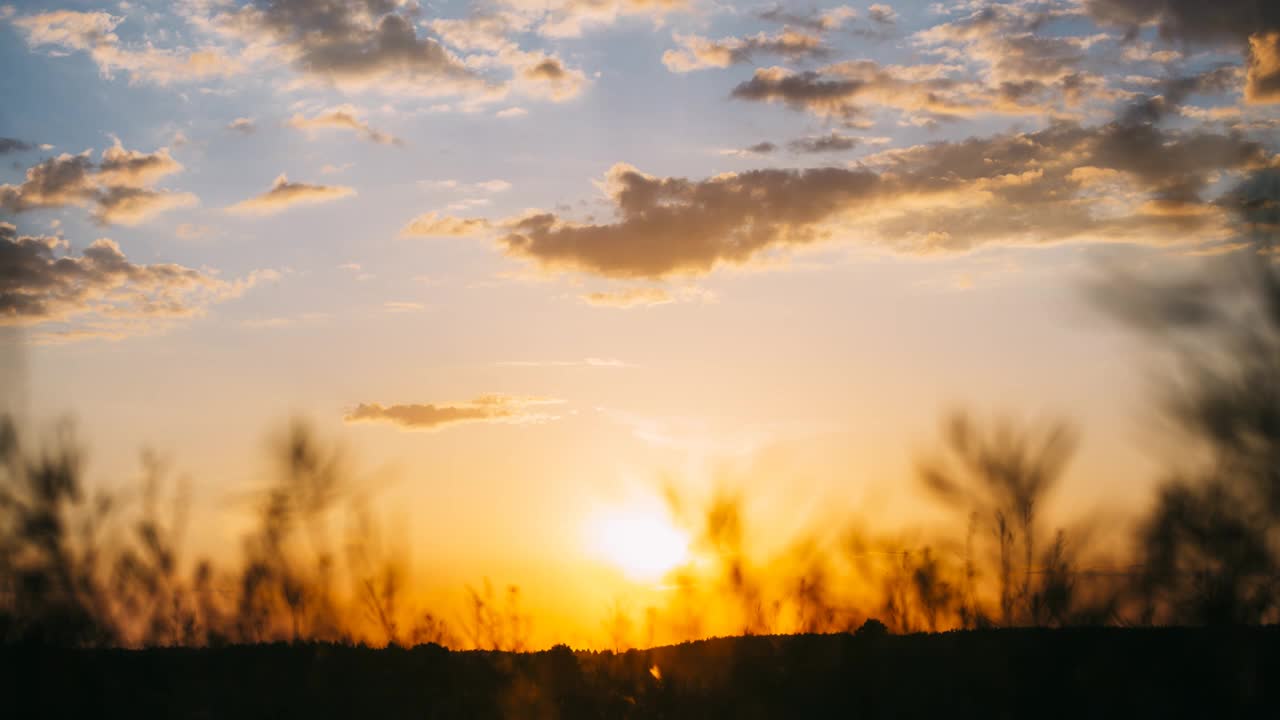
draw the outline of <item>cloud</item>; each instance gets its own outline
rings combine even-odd
[[[897,13],[892,7],[884,4],[873,4],[868,9],[868,17],[874,22],[887,25],[895,24],[897,20]]]
[[[330,186],[288,181],[287,175],[283,173],[275,179],[269,190],[259,195],[237,203],[228,208],[231,212],[266,214],[274,213],[299,204],[311,204],[327,202],[355,195],[355,190],[345,186]]]
[[[511,118],[524,116],[528,114],[527,110],[521,107],[510,107],[496,112],[494,117],[501,118]]]
[[[421,303],[408,301],[388,301],[383,303],[383,309],[387,312],[398,313],[421,312],[427,308]]]
[[[39,338],[46,343],[94,337],[118,338],[152,331],[176,320],[203,314],[210,305],[235,297],[259,282],[277,278],[273,271],[259,271],[232,283],[207,272],[174,264],[138,264],[131,262],[113,240],[102,238],[94,241],[78,255],[70,254],[67,241],[57,237],[20,235],[14,225],[0,222],[0,265],[6,269],[0,276],[0,325],[62,325]]]
[[[948,61],[983,65],[989,82],[1056,81],[1076,72],[1084,59],[1085,52],[1092,44],[1105,37],[1100,35],[1081,36],[1066,34],[1048,34],[1039,32],[1049,17],[1035,9],[1015,4],[980,5],[970,14],[957,20],[938,24],[917,33],[912,37],[914,43],[941,55]]]
[[[175,193],[130,186],[115,186],[106,189],[98,194],[91,216],[100,225],[123,225],[132,226],[140,224],[154,215],[170,209],[189,207],[196,205],[198,201],[196,197],[189,193]]]
[[[818,153],[847,151],[855,148],[861,143],[858,138],[841,134],[836,132],[832,132],[826,135],[805,137],[790,141],[787,146],[792,152],[801,153]]]
[[[0,185],[0,206],[12,214],[38,208],[83,204],[93,198],[97,185],[93,177],[95,166],[88,152],[76,155],[64,154],[43,161],[27,170],[24,181],[19,185]]]
[[[1239,136],[1115,123],[1091,127],[1057,122],[1041,131],[924,145],[879,153],[853,168],[767,169],[717,175],[703,180],[650,176],[627,164],[617,164],[607,172],[603,186],[616,211],[614,221],[578,222],[551,212],[534,212],[505,222],[498,243],[505,252],[549,270],[574,271],[610,278],[633,279],[705,274],[718,266],[747,264],[777,253],[835,238],[876,243],[901,252],[926,253],[966,250],[989,244],[1040,244],[1071,241],[1164,242],[1210,240],[1226,232],[1226,216],[1208,195],[1214,177],[1267,164],[1270,157],[1262,145]],[[647,298],[658,303],[663,298],[655,292]]]
[[[511,35],[529,31],[532,20],[512,12],[490,12],[472,12],[468,17],[462,18],[435,19],[430,22],[431,29],[438,34],[447,45],[460,50],[469,51],[480,51],[496,54],[516,46],[510,39]]]
[[[868,125],[871,109],[886,108],[903,112],[915,125],[991,114],[1046,115],[1065,119],[1077,115],[1071,108],[1087,95],[1096,101],[1116,97],[1105,91],[1099,78],[1081,73],[998,81],[962,77],[962,66],[950,64],[883,65],[873,60],[849,60],[810,71],[797,72],[783,67],[757,68],[751,79],[739,84],[730,92],[733,99],[782,104],[790,108],[859,127]]]
[[[28,169],[22,183],[0,185],[0,209],[16,214],[34,209],[89,205],[92,218],[100,224],[116,224],[135,225],[165,210],[195,205],[198,201],[194,195],[153,188],[155,182],[184,168],[172,158],[167,147],[148,153],[125,149],[118,141],[103,152],[101,162],[95,163],[88,151],[77,155],[63,154],[47,159]]]
[[[373,142],[381,144],[403,145],[403,141],[396,137],[375,129],[360,119],[358,110],[352,105],[347,104],[322,110],[311,118],[296,113],[286,124],[291,127],[303,130],[331,129],[352,130]]]
[[[594,292],[581,295],[580,298],[587,304],[601,307],[626,308],[667,304],[675,302],[675,298],[665,289],[653,287],[643,287],[611,292]]]
[[[838,6],[819,12],[810,12],[803,15],[794,13],[787,10],[781,5],[776,5],[772,8],[759,13],[757,17],[767,21],[802,27],[815,31],[824,32],[837,29],[848,21],[856,18],[857,12],[849,6]]]
[[[567,66],[561,58],[544,51],[524,51],[513,38],[530,31],[535,19],[527,13],[490,10],[471,14],[468,18],[433,20],[430,25],[446,44],[456,49],[471,52],[466,58],[467,65],[478,69],[505,68],[512,73],[512,86],[517,92],[558,102],[562,102],[578,96],[588,83],[585,73],[578,69]]]
[[[436,431],[446,427],[469,423],[497,423],[514,424],[539,423],[558,418],[538,409],[543,407],[563,403],[560,399],[490,394],[465,402],[430,404],[398,404],[386,406],[376,403],[361,404],[346,414],[344,420],[348,423],[360,423],[364,422],[392,424],[405,431]]]
[[[490,225],[487,220],[480,218],[461,218],[439,214],[433,211],[422,214],[415,218],[401,230],[401,235],[407,237],[460,237],[471,236],[482,233],[488,230]]]
[[[510,223],[499,244],[511,255],[530,259],[547,268],[581,271],[616,278],[655,278],[669,275],[706,273],[720,263],[741,264],[771,246],[808,243],[817,238],[816,225],[840,208],[876,193],[880,178],[870,171],[831,168],[805,171],[759,170],[741,174],[724,174],[703,181],[649,176],[626,164],[617,164],[607,172],[604,184],[618,214],[617,222],[601,224],[573,223],[550,213],[531,214]],[[652,303],[667,300],[660,291],[638,296]],[[594,299],[605,303],[610,299],[602,296]]]
[[[566,101],[578,96],[587,83],[585,74],[580,70],[569,68],[559,59],[554,56],[522,53],[514,63],[518,67],[517,84],[526,94],[542,97],[558,102]]]
[[[681,302],[714,302],[716,298],[713,292],[695,287],[684,287],[673,292],[661,287],[634,287],[616,291],[598,291],[578,296],[584,303],[597,307],[623,309],[629,309],[639,307],[650,307]]]
[[[687,0],[499,0],[499,4],[515,14],[522,16],[543,36],[555,38],[580,37],[588,28],[610,25],[627,16],[646,16],[657,21],[672,12],[687,10],[691,3]]]
[[[124,149],[118,140],[113,146],[105,150],[97,171],[96,182],[106,186],[123,186],[133,188],[147,187],[164,177],[182,170],[182,165],[172,158],[167,148],[161,148],[151,153],[146,153]]]
[[[1239,67],[1227,65],[1216,67],[1196,74],[1175,76],[1159,81],[1156,87],[1158,94],[1137,96],[1130,101],[1121,115],[1121,122],[1127,124],[1158,123],[1171,113],[1182,111],[1184,103],[1194,95],[1208,96],[1226,94],[1239,86],[1241,72]]]
[[[794,109],[856,125],[867,114],[869,106],[883,106],[911,112],[919,111],[941,116],[965,116],[1000,111],[1005,108],[979,96],[984,90],[972,84],[948,77],[949,68],[935,65],[903,66],[883,66],[869,59],[839,63],[816,71],[795,72],[781,67],[758,68],[750,79],[732,89],[731,97],[740,100],[781,103]]]
[[[431,181],[419,181],[418,186],[425,190],[434,191],[452,191],[464,193],[486,193],[490,194],[504,192],[512,187],[511,182],[500,179],[494,179],[469,183],[461,182],[454,179]],[[474,203],[480,202],[487,203],[487,199],[478,200],[474,198],[462,201]]]
[[[674,34],[674,39],[681,48],[667,51],[661,57],[668,70],[681,73],[706,68],[725,68],[731,65],[751,62],[758,55],[778,55],[793,61],[824,57],[830,54],[830,49],[819,36],[789,28],[773,35],[762,33],[742,38],[725,38],[714,40],[695,35]]]
[[[36,146],[27,142],[13,138],[4,137],[0,137],[0,155],[23,152],[33,150]]]
[[[1249,38],[1249,47],[1245,93],[1246,100],[1251,103],[1273,103],[1280,102],[1280,30],[1263,34],[1254,35]]]
[[[331,84],[350,89],[376,89],[384,92],[428,95],[482,93],[490,90],[487,83],[435,39],[417,32],[414,7],[390,0],[329,0],[320,3],[309,0],[260,0],[221,11],[202,21],[210,29],[291,66],[305,78],[323,84]]]
[[[63,52],[86,52],[95,63],[104,77],[111,77],[118,72],[123,72],[133,81],[142,81],[162,85],[178,82],[192,82],[233,75],[243,71],[245,66],[216,47],[158,49],[151,42],[123,43],[114,31],[124,19],[105,12],[83,12],[68,10],[56,11],[18,17],[10,22],[25,35],[27,43],[31,48],[52,46]]]
[[[1255,0],[1224,0],[1208,3],[1197,0],[1085,0],[1084,6],[1091,16],[1100,22],[1124,26],[1134,33],[1144,25],[1155,24],[1162,38],[1174,41],[1204,43],[1225,43],[1243,46],[1252,34],[1280,30],[1280,6],[1270,2]]]
[[[226,129],[247,135],[256,132],[256,125],[253,119],[246,117],[238,117],[227,124]]]
[[[1245,91],[1247,102],[1276,102],[1280,86],[1280,7],[1277,3],[1254,0],[1225,0],[1221,2],[1206,3],[1195,0],[1085,0],[1086,10],[1099,22],[1119,25],[1126,28],[1131,36],[1136,36],[1141,27],[1155,23],[1162,39],[1176,43],[1235,47],[1244,51],[1248,68]]]
[[[753,157],[775,153],[780,148],[775,143],[768,141],[762,141],[744,148],[726,149],[718,151],[723,155],[743,157]]]
[[[1063,7],[1040,7],[1030,3],[960,5],[969,13],[954,20],[934,25],[911,35],[911,43],[961,70],[971,71],[967,88],[973,107],[993,106],[992,112],[1075,116],[1077,106],[1084,102],[1095,103],[1113,101],[1120,94],[1107,88],[1107,79],[1090,71],[1096,64],[1087,62],[1089,50],[1097,43],[1112,40],[1106,33],[1073,34],[1077,27],[1063,23],[1051,30],[1046,27],[1061,18],[1072,18],[1079,11]]]
[[[126,72],[131,80],[167,84],[245,73],[252,69],[290,68],[297,75],[291,84],[420,96],[456,95],[466,98],[463,108],[502,99],[513,89],[558,102],[576,97],[587,84],[586,74],[545,51],[522,51],[514,38],[550,18],[549,10],[564,16],[560,20],[579,19],[619,8],[648,12],[648,5],[674,5],[663,0],[581,0],[550,8],[540,1],[527,7],[480,13],[468,19],[428,19],[419,3],[399,0],[219,0],[178,3],[177,10],[194,32],[216,44],[195,48],[158,46],[182,35],[182,29],[147,35],[132,43],[122,41],[114,32],[125,19],[105,12],[58,11],[14,19],[31,47],[55,47],[57,52],[88,52],[105,76]],[[493,76],[492,68],[510,69],[510,80]]]

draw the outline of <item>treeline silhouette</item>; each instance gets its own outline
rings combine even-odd
[[[1239,218],[1242,250],[1202,261],[1193,275],[1169,283],[1116,273],[1094,288],[1097,304],[1142,335],[1166,360],[1159,405],[1167,424],[1168,468],[1149,507],[1138,514],[1129,546],[1095,547],[1085,529],[1047,526],[1048,509],[1077,443],[1077,432],[1064,422],[1035,426],[955,414],[944,422],[939,450],[918,462],[923,494],[958,517],[965,533],[876,534],[851,520],[833,542],[816,535],[798,538],[776,557],[755,556],[741,498],[725,491],[699,510],[689,508],[672,492],[672,511],[686,523],[707,566],[673,570],[671,601],[634,612],[621,598],[601,622],[602,645],[616,650],[723,634],[761,635],[852,631],[873,618],[895,633],[1012,627],[1270,624],[1280,619],[1280,273],[1276,265],[1278,170],[1257,171],[1223,201]],[[256,498],[256,522],[243,539],[238,563],[227,567],[182,557],[186,504],[157,461],[146,460],[137,504],[126,513],[116,499],[84,487],[84,456],[68,424],[34,447],[12,416],[0,417],[0,641],[7,644],[77,647],[210,646],[284,641],[407,646],[431,643],[449,647],[520,651],[531,649],[532,618],[522,610],[519,588],[468,587],[465,612],[451,620],[411,603],[404,551],[388,541],[358,491],[344,453],[297,421],[274,443],[272,480]]]

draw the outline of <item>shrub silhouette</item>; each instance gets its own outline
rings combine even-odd
[[[1224,204],[1237,210],[1241,236],[1248,241],[1248,248],[1183,280],[1159,283],[1120,276],[1098,288],[1105,307],[1170,357],[1173,370],[1166,376],[1163,408],[1178,445],[1196,448],[1197,454],[1176,453],[1177,461],[1158,491],[1154,507],[1140,525],[1137,559],[1140,569],[1134,589],[1142,605],[1141,616],[1146,623],[1225,624],[1275,622],[1280,616],[1280,556],[1275,530],[1280,524],[1280,273],[1274,261],[1280,219],[1280,171],[1269,169],[1256,172],[1228,195]]]

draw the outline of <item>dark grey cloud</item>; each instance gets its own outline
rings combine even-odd
[[[167,147],[148,153],[125,149],[118,143],[104,151],[100,162],[95,163],[88,152],[76,155],[64,154],[47,159],[28,169],[22,183],[0,185],[0,210],[13,214],[44,208],[89,205],[93,219],[100,224],[137,224],[164,210],[196,204],[196,197],[188,193],[173,192],[152,187],[161,178],[181,170],[183,166],[172,158]]]
[[[832,132],[825,135],[805,137],[790,141],[787,146],[792,152],[801,153],[819,153],[848,151],[857,147],[860,142],[858,138],[841,134],[837,132]]]
[[[0,185],[0,207],[11,214],[37,208],[82,204],[93,197],[96,187],[93,177],[95,166],[88,153],[74,155],[64,154],[47,159],[28,169],[24,181],[19,185]]]
[[[765,21],[805,28],[813,31],[822,32],[833,30],[856,17],[856,12],[853,8],[844,5],[831,8],[820,12],[815,10],[804,13],[795,12],[791,9],[780,4],[758,13],[758,17]]]
[[[758,170],[740,174],[723,175],[703,181],[648,176],[627,165],[615,165],[605,178],[619,218],[614,224],[571,224],[551,213],[534,214],[517,220],[500,242],[509,253],[534,260],[545,267],[584,271],[609,277],[634,278],[703,273],[722,262],[743,263],[770,246],[806,243],[818,239],[816,224],[844,207],[875,195],[880,179],[871,171],[836,169],[803,170]]]
[[[552,270],[571,270],[624,280],[708,273],[717,266],[746,264],[768,253],[812,244],[834,237],[866,240],[906,252],[962,251],[985,244],[1038,244],[1076,240],[1158,243],[1211,239],[1224,230],[1224,212],[1207,193],[1211,180],[1220,173],[1259,167],[1270,160],[1264,146],[1239,136],[1116,123],[1091,127],[1058,122],[1043,131],[931,144],[879,153],[857,167],[796,170],[769,169],[723,174],[701,180],[649,176],[623,163],[609,170],[604,182],[616,212],[615,220],[579,222],[550,212],[534,213],[509,221],[499,243],[506,252]]]
[[[1269,0],[1223,0],[1208,2],[1201,0],[1086,0],[1085,6],[1090,15],[1098,21],[1127,27],[1135,34],[1142,25],[1155,23],[1161,36],[1171,41],[1202,43],[1229,43],[1243,46],[1252,34],[1280,30],[1280,4]]]
[[[389,0],[257,0],[215,17],[215,25],[249,42],[260,42],[276,46],[297,70],[313,77],[342,84],[371,85],[430,93],[451,93],[467,87],[476,88],[483,86],[482,80],[434,38],[419,34],[415,26],[417,7]]]
[[[21,235],[13,224],[0,222],[0,325],[36,325],[48,323],[74,323],[49,339],[70,339],[95,335],[115,337],[146,331],[161,322],[203,313],[210,304],[236,296],[259,281],[276,277],[274,273],[258,273],[233,283],[196,269],[174,264],[140,264],[130,261],[115,242],[104,238],[96,240],[77,255],[69,251],[68,243],[60,237]]]
[[[5,137],[0,137],[0,155],[30,151],[37,147],[30,143],[18,139]]]
[[[1219,95],[1234,91],[1240,85],[1240,70],[1238,66],[1228,65],[1214,68],[1196,74],[1172,77],[1161,82],[1159,94],[1141,96],[1130,103],[1121,116],[1122,124],[1159,123],[1170,113],[1175,111],[1194,95]]]
[[[1098,22],[1123,26],[1135,37],[1142,26],[1154,23],[1161,37],[1170,42],[1192,45],[1224,45],[1240,48],[1245,55],[1247,68],[1245,95],[1247,102],[1259,103],[1280,101],[1280,4],[1271,0],[1224,0],[1220,2],[1204,2],[1200,0],[1086,0],[1086,9]]]
[[[825,115],[829,114],[845,116],[857,115],[859,111],[850,104],[866,87],[866,83],[856,79],[829,78],[815,71],[794,73],[778,68],[758,69],[750,80],[742,82],[732,90],[731,97],[744,100],[771,102],[781,102],[795,109],[812,111]]]
[[[987,88],[948,77],[946,68],[929,65],[907,66],[886,66],[870,60],[858,60],[838,63],[815,71],[794,72],[785,68],[775,67],[757,69],[751,78],[734,87],[730,94],[733,99],[783,104],[793,109],[853,124],[860,124],[871,108],[886,107],[912,114],[925,114],[937,118],[963,117],[986,112],[1039,111],[1004,107],[993,101]]]

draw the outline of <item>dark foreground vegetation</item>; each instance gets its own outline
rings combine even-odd
[[[236,646],[216,649],[82,650],[13,647],[0,651],[4,670],[0,686],[9,707],[26,709],[10,717],[136,717],[337,718],[376,717],[701,718],[705,717],[1018,718],[1275,718],[1280,706],[1280,627],[1221,629],[1099,629],[959,631],[901,636],[868,633],[724,638],[629,652],[574,652],[563,646],[536,653],[450,651],[436,645],[379,649],[326,644]]]

